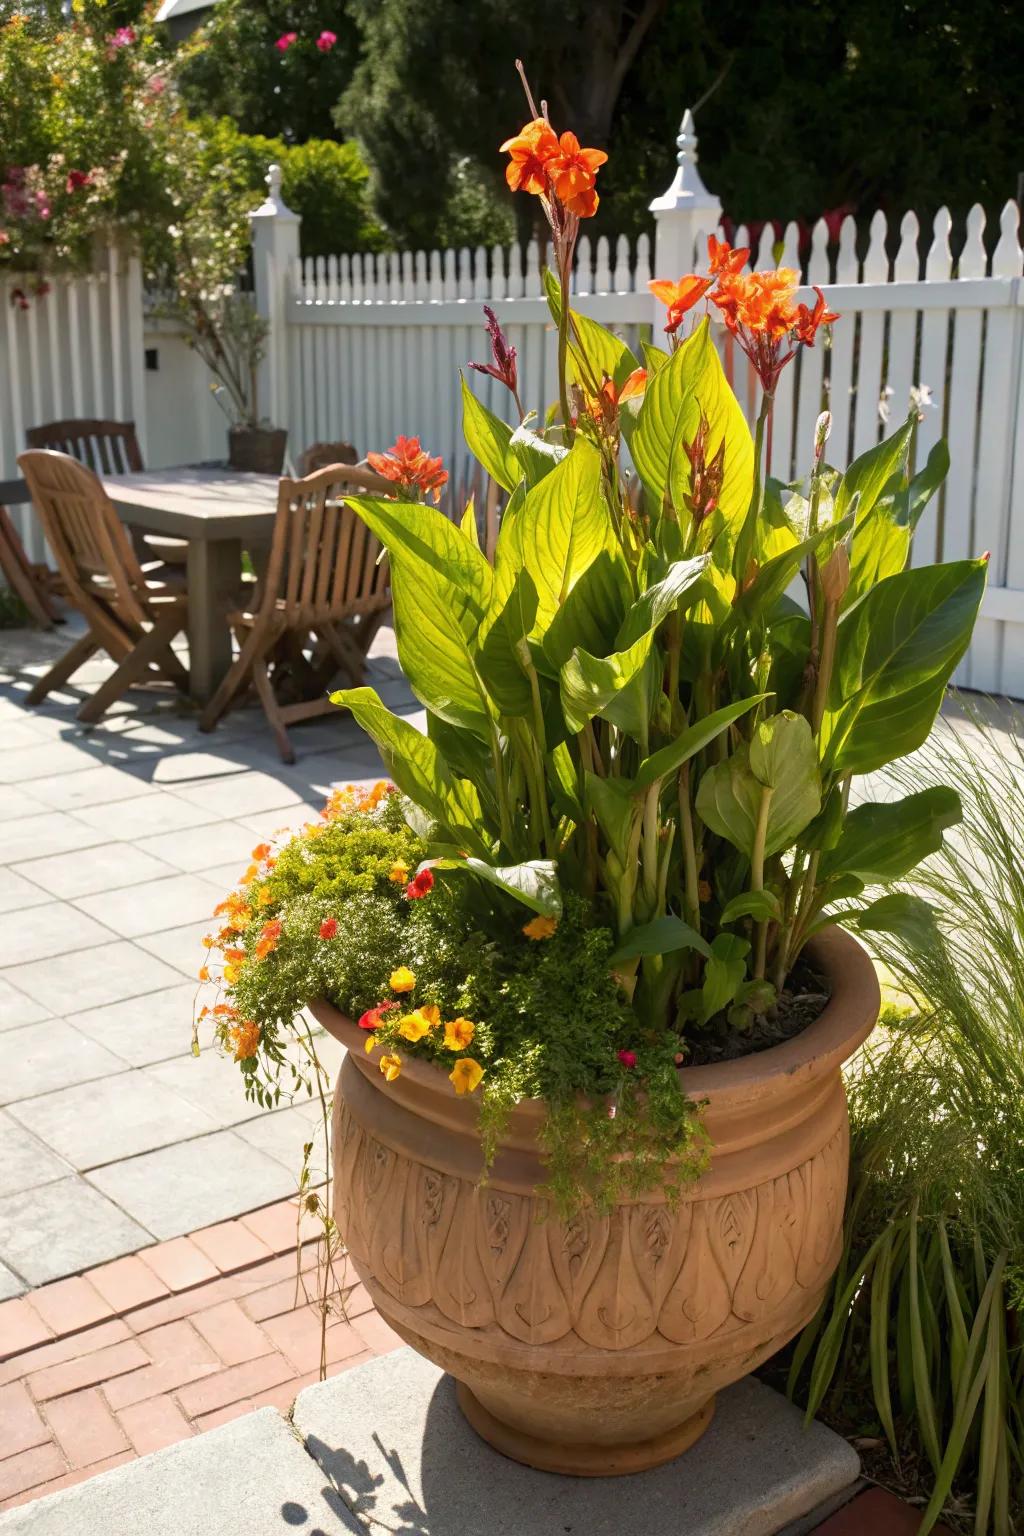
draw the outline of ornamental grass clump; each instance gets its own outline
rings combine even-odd
[[[765,470],[780,375],[837,322],[820,291],[804,303],[795,271],[745,272],[749,252],[710,239],[707,271],[652,285],[667,307],[668,350],[644,343],[640,359],[619,336],[570,308],[572,263],[581,221],[595,213],[602,153],[584,148],[529,97],[531,120],[507,142],[509,186],[538,199],[552,231],[546,293],[558,339],[558,398],[544,424],[522,409],[516,354],[490,314],[491,376],[507,387],[514,426],[486,408],[462,382],[467,445],[506,496],[493,561],[480,548],[473,506],[453,522],[432,503],[444,472],[415,439],[401,439],[389,455],[393,495],[349,502],[388,552],[400,666],[426,712],[426,733],[389,711],[370,687],[333,694],[376,743],[395,791],[283,851],[261,885],[231,978],[232,1004],[261,1027],[260,1055],[273,1057],[293,1009],[322,995],[360,1019],[387,1082],[413,1057],[438,1063],[456,1093],[480,1102],[485,1145],[492,1148],[502,1114],[521,1097],[542,1097],[548,1110],[547,1150],[562,1206],[694,1176],[706,1161],[698,1107],[687,1103],[676,1066],[767,1046],[806,1025],[826,1000],[804,946],[830,923],[889,932],[920,921],[919,898],[903,892],[872,899],[868,889],[906,875],[959,817],[957,795],[941,786],[848,811],[851,782],[918,748],[928,735],[950,674],[966,649],[985,583],[985,559],[908,566],[913,532],[947,469],[943,445],[912,473],[916,416],[841,472],[827,463],[828,414],[817,421],[806,480],[783,486]],[[719,316],[749,360],[763,392],[753,436],[722,369],[712,324]],[[364,816],[395,840],[396,879],[379,862],[368,890],[349,887],[364,862]],[[414,978],[407,993],[391,984],[402,967]],[[333,866],[347,870],[336,894],[327,892]]]

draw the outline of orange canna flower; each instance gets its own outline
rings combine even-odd
[[[400,435],[385,454],[367,452],[367,461],[374,470],[385,478],[405,489],[416,488],[424,492],[431,492],[436,503],[440,498],[440,491],[449,479],[440,457],[431,458],[422,450],[419,437],[408,438]]]
[[[604,151],[591,148],[582,148],[575,134],[567,130],[559,138],[557,152],[546,161],[546,169],[557,196],[569,212],[581,217],[591,217],[597,210],[599,198],[594,186],[597,171],[609,158]]]
[[[822,290],[815,285],[814,290],[818,298],[813,310],[803,303],[797,305],[797,318],[796,331],[797,338],[803,345],[812,346],[818,329],[821,325],[829,325],[841,318],[840,314],[831,311],[827,308]]]
[[[674,282],[667,280],[654,280],[649,282],[650,291],[668,308],[666,332],[672,335],[676,332],[685,314],[699,302],[713,285],[713,279],[690,274]]]
[[[605,423],[613,426],[621,405],[628,400],[642,396],[646,390],[647,372],[643,367],[633,370],[623,383],[621,389],[617,389],[612,379],[605,373],[598,397],[588,397],[586,404],[587,412],[599,426]]]
[[[725,241],[718,241],[714,235],[708,235],[708,248],[709,270],[712,276],[732,275],[740,273],[750,255],[750,248],[740,248],[735,250]]]
[[[524,126],[520,133],[505,141],[500,147],[500,152],[510,154],[510,161],[506,169],[506,180],[510,190],[543,195],[549,191],[548,162],[559,153],[559,141],[545,118],[537,118]]]

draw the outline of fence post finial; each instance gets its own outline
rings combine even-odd
[[[676,141],[676,173],[670,186],[649,205],[656,222],[654,272],[657,277],[674,279],[693,269],[695,248],[698,238],[715,231],[721,219],[722,208],[719,199],[705,188],[698,169],[698,141],[692,109],[687,108],[683,115]]]
[[[299,261],[301,218],[284,203],[281,191],[281,166],[272,163],[266,177],[268,195],[264,202],[249,215],[252,245],[254,296],[258,310],[268,322],[269,328],[259,382],[259,411],[276,426],[289,427],[286,358],[286,306],[291,295],[293,278]]]

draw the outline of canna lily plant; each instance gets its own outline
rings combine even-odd
[[[943,444],[911,475],[916,416],[841,472],[826,461],[829,415],[818,418],[807,479],[784,486],[765,472],[780,374],[835,321],[819,289],[813,306],[798,301],[794,271],[745,272],[748,253],[711,238],[707,272],[651,285],[667,306],[668,352],[644,343],[642,360],[617,335],[570,309],[571,258],[580,222],[597,208],[596,175],[604,156],[555,131],[531,99],[532,120],[507,144],[509,186],[538,197],[551,226],[553,260],[545,285],[558,340],[560,406],[545,427],[520,408],[515,354],[490,313],[493,363],[479,366],[508,386],[519,424],[511,427],[462,386],[466,443],[507,497],[492,563],[480,547],[472,505],[458,524],[424,501],[420,482],[396,483],[395,499],[356,498],[349,504],[385,545],[391,567],[399,659],[428,716],[425,736],[388,710],[369,687],[334,694],[375,741],[439,875],[484,883],[510,916],[558,919],[566,893],[576,893],[617,937],[611,966],[643,1029],[677,1030],[683,1054],[707,1025],[742,1031],[773,1013],[807,942],[828,923],[889,930],[928,923],[925,905],[907,893],[870,899],[867,889],[905,876],[960,816],[956,793],[940,785],[895,801],[850,804],[852,781],[918,748],[926,740],[952,672],[967,647],[986,581],[986,559],[909,565],[914,533],[949,464]],[[753,436],[721,368],[710,315],[719,316],[757,372],[762,400]]]

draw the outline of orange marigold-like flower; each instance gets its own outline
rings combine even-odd
[[[595,188],[596,173],[609,158],[604,151],[591,148],[582,148],[574,132],[566,131],[560,136],[557,152],[547,161],[546,168],[557,196],[569,212],[583,218],[594,216],[599,203],[599,198]]]
[[[662,279],[650,281],[649,286],[651,291],[668,309],[666,332],[672,335],[676,332],[686,313],[698,303],[713,286],[713,279],[690,274],[674,282]]]
[[[282,922],[278,919],[264,924],[262,928],[254,950],[256,959],[260,961],[277,948],[282,928]]]
[[[391,869],[388,876],[389,881],[395,884],[402,885],[407,883],[410,867],[408,863],[402,860],[396,860]]]
[[[272,892],[268,886],[264,886],[259,890],[256,900],[258,906],[263,907],[271,904],[273,900]]]
[[[447,483],[449,477],[440,457],[430,458],[422,448],[419,438],[399,436],[393,446],[384,454],[369,452],[366,460],[376,472],[404,489],[416,489],[433,494],[435,502],[439,500],[441,488]]]
[[[510,154],[510,161],[506,169],[506,180],[510,189],[541,195],[549,191],[548,162],[559,153],[559,142],[549,123],[543,118],[537,118],[524,126],[518,134],[507,140],[500,146],[500,152]]]
[[[271,844],[263,842],[253,849],[251,853],[251,858],[258,863],[268,859],[271,852]]]
[[[425,1005],[402,1017],[398,1023],[398,1033],[405,1039],[414,1043],[436,1030],[440,1023],[440,1012],[436,1005]]]
[[[252,1021],[242,1021],[228,1028],[227,1034],[229,1042],[233,1050],[236,1061],[245,1061],[257,1055],[260,1042],[260,1026]]]
[[[550,938],[556,930],[559,922],[555,917],[538,915],[525,924],[522,929],[525,936],[532,940],[538,941]]]

